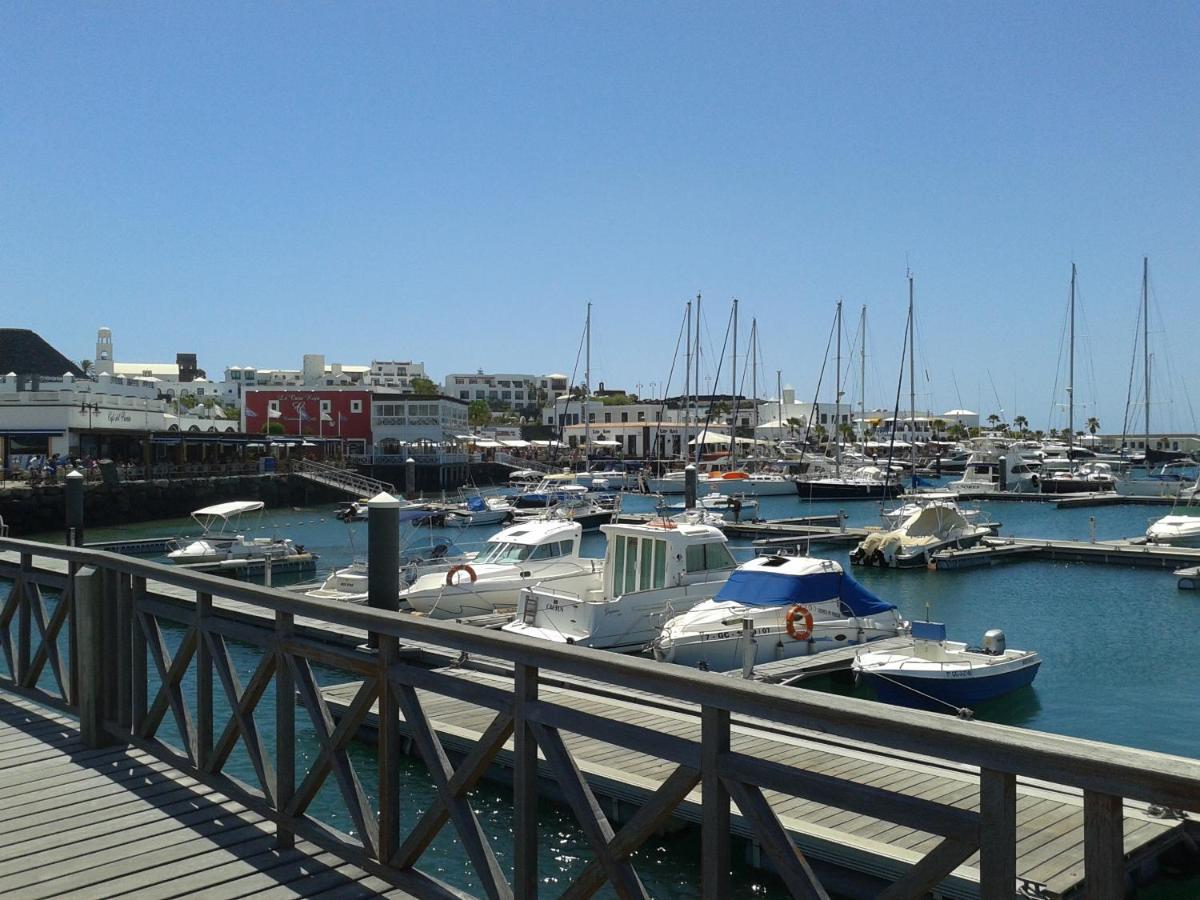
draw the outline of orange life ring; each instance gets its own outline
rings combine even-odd
[[[798,604],[790,608],[786,616],[786,629],[789,636],[798,641],[808,640],[811,636],[813,628],[813,617],[811,613],[805,606]],[[798,616],[803,619],[803,629],[798,631],[795,621]]]
[[[456,564],[447,571],[446,580],[445,582],[447,586],[455,586],[454,576],[461,571],[465,571],[469,577],[470,583],[475,583],[477,580],[477,575],[473,568],[468,564]]]

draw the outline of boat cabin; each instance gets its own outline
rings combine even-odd
[[[583,529],[579,523],[561,519],[539,519],[516,524],[504,529],[487,539],[485,548],[475,560],[475,564],[517,565],[529,561],[542,561],[579,556]]]
[[[669,519],[656,519],[646,524],[612,524],[600,526],[607,539],[603,593],[606,598],[615,598],[628,594],[714,580],[737,566],[728,548],[725,536],[717,527],[700,524],[679,523]]]

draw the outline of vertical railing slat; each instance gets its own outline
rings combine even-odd
[[[1011,900],[1016,890],[1016,779],[1015,774],[983,768],[980,773],[980,808],[982,837],[980,851],[980,900]]]
[[[276,636],[275,713],[276,748],[274,796],[277,810],[281,813],[276,832],[276,845],[282,849],[294,847],[294,833],[283,821],[282,813],[290,804],[295,787],[295,686],[291,668],[287,663],[284,645],[294,632],[294,618],[292,614],[277,611],[275,615]]]
[[[1125,895],[1125,882],[1123,802],[1122,798],[1090,791],[1084,791],[1084,855],[1085,877],[1083,894],[1091,900],[1121,900]]]
[[[730,894],[730,797],[720,778],[720,757],[730,750],[730,715],[728,710],[704,706],[701,715],[701,774],[702,796],[701,871],[701,896],[707,900],[724,900]]]
[[[537,845],[538,841],[537,812],[538,794],[537,747],[532,728],[526,717],[528,703],[536,702],[538,694],[538,668],[518,663],[515,668],[514,693],[514,871],[513,892],[516,900],[528,900],[537,896],[538,888]]]
[[[116,699],[116,721],[124,730],[131,727],[133,699],[132,682],[131,628],[133,623],[132,606],[132,589],[128,573],[114,573],[116,580],[116,635],[111,650],[117,670]]]
[[[139,621],[138,611],[144,601],[146,593],[146,578],[142,576],[132,576],[131,587],[130,618],[128,631],[129,663],[131,684],[130,701],[131,708],[130,723],[131,732],[137,733],[140,729],[147,713],[148,692],[147,654],[146,635]]]
[[[400,807],[401,786],[400,781],[401,736],[397,692],[389,677],[390,669],[397,659],[398,643],[397,638],[384,635],[379,638],[379,693],[377,703],[378,735],[377,758],[379,773],[379,860],[388,865],[399,851],[401,834]]]
[[[195,737],[196,742],[195,753],[198,768],[206,770],[211,759],[213,748],[213,671],[211,650],[205,634],[209,627],[212,611],[212,595],[204,592],[196,592],[195,624],[197,635],[196,658],[196,692],[197,702]]]
[[[17,630],[16,669],[14,673],[14,683],[23,684],[31,667],[32,649],[32,618],[28,586],[32,577],[32,555],[28,553],[20,553],[21,581],[21,594],[17,611]]]

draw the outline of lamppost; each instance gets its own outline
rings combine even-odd
[[[100,413],[100,405],[94,402],[90,403],[86,401],[82,401],[80,405],[80,411],[87,413],[89,418],[88,431],[92,431],[92,418],[94,413]],[[80,446],[79,451],[82,455],[82,446]]]

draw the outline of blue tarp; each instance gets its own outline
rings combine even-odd
[[[895,606],[880,599],[845,573],[827,572],[808,575],[797,575],[740,569],[734,572],[716,596],[717,601],[732,601],[751,606],[776,606],[815,603],[838,598],[844,610],[853,616],[864,617],[894,610]]]
[[[467,509],[472,512],[477,512],[486,510],[486,504],[483,498],[479,496],[472,496],[467,501]]]

